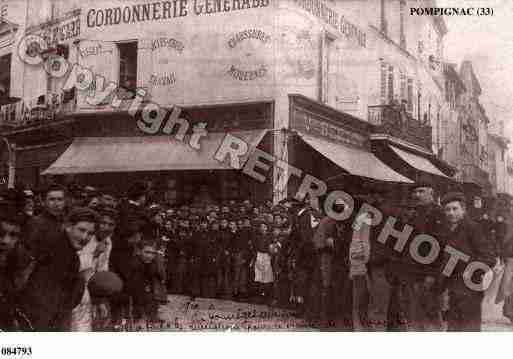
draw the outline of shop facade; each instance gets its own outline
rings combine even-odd
[[[198,159],[196,168],[188,168],[176,161],[194,162],[186,150],[166,161],[158,153],[152,161],[142,156],[119,156],[106,148],[116,142],[119,148],[133,149],[162,147],[163,151],[176,152],[162,137],[173,137],[164,122],[157,127],[152,119],[141,126],[140,115],[147,106],[172,113],[177,107],[182,109],[179,117],[190,122],[187,135],[192,136],[194,126],[203,122],[211,140],[206,138],[207,147],[222,139],[222,134],[251,131],[241,136],[273,157],[295,165],[304,173],[310,173],[334,187],[352,183],[356,191],[365,192],[358,178],[366,178],[369,187],[378,187],[392,183],[409,183],[418,179],[379,158],[372,137],[384,124],[370,108],[377,104],[380,116],[389,101],[408,98],[408,113],[417,113],[413,86],[417,63],[383,39],[373,24],[380,19],[367,17],[369,9],[354,3],[325,2],[279,1],[232,2],[232,6],[219,8],[211,4],[202,6],[199,2],[149,2],[141,0],[121,1],[55,3],[51,20],[43,19],[24,28],[24,33],[42,36],[51,48],[94,75],[92,85],[85,90],[72,78],[48,76],[42,68],[34,66],[20,72],[20,63],[14,65],[17,80],[12,92],[19,95],[31,114],[39,104],[43,109],[39,114],[27,116],[5,135],[18,147],[16,167],[19,181],[35,186],[52,177],[63,179],[81,177],[86,181],[112,182],[112,177],[123,173],[123,179],[144,177],[167,190],[169,198],[178,201],[191,200],[195,188],[212,186],[214,194],[233,192],[222,197],[229,198],[248,194],[278,201],[293,193],[295,175],[283,187],[280,172],[273,166],[263,186],[266,190],[244,189],[237,195],[237,188],[245,188],[245,184],[232,178],[234,172],[211,162]],[[395,57],[406,61],[402,65],[385,67],[392,77],[383,72],[382,60]],[[135,117],[129,114],[140,93],[144,99],[138,103]],[[109,158],[110,164],[93,163],[95,152],[98,162]],[[69,161],[83,163],[83,168],[73,168]],[[409,69],[406,77],[398,69],[403,66]],[[140,161],[155,165],[141,166]]]
[[[290,129],[287,136],[288,160],[291,165],[302,170],[305,175],[309,174],[326,184],[326,193],[336,190],[342,190],[357,198],[368,200],[374,195],[379,195],[400,205],[400,199],[404,199],[408,186],[414,182],[402,175],[383,162],[372,152],[371,141],[373,126],[355,117],[300,95],[290,95]],[[291,176],[288,188],[288,195],[292,196],[296,193],[301,182],[299,177],[295,178]]]

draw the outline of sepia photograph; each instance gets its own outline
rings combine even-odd
[[[137,332],[171,335],[193,333],[290,333],[300,339],[321,332],[371,332],[431,332],[511,332],[513,328],[513,129],[513,0],[0,0],[0,358],[32,358],[31,341],[21,333],[62,332],[102,333],[119,337]]]

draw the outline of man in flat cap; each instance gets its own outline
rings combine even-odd
[[[77,253],[87,245],[95,233],[99,218],[96,212],[88,208],[77,208],[71,211],[64,224],[64,229],[60,231],[54,236],[45,238],[39,251],[35,252],[35,264],[27,284],[20,296],[20,308],[34,330],[39,331],[54,331],[69,330],[72,309],[81,301],[85,285],[85,281],[80,269],[80,260]]]
[[[416,235],[425,234],[438,238],[444,219],[443,209],[435,202],[433,185],[429,182],[417,182],[411,189],[412,205],[408,211],[408,215],[404,214],[400,220],[414,229],[409,238],[404,250],[400,253],[395,253],[389,267],[391,282],[391,297],[389,302],[388,319],[388,330],[435,331],[442,329],[441,303],[441,294],[435,289],[440,274],[437,262],[429,264],[423,264],[413,259],[408,250],[411,242]],[[420,245],[418,252],[423,257],[429,254],[431,248],[429,243],[425,242]]]
[[[495,265],[495,258],[490,243],[482,233],[480,226],[471,220],[467,214],[465,196],[458,192],[452,192],[445,195],[441,201],[445,214],[446,221],[441,234],[443,253],[441,270],[443,274],[440,290],[447,288],[449,295],[448,331],[480,331],[481,325],[481,306],[485,288],[482,282],[485,272]],[[450,264],[454,262],[456,252],[458,254],[455,266]],[[481,264],[476,267],[476,262]]]

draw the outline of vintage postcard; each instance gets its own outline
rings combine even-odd
[[[513,1],[503,0],[0,0],[0,332],[17,332],[448,332],[511,331],[513,327],[513,156],[511,151],[513,74]],[[1,340],[1,359],[33,356],[31,345]]]

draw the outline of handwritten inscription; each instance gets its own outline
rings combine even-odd
[[[201,303],[193,301],[180,304],[172,311],[160,311],[159,318],[155,321],[137,321],[127,322],[116,330],[122,331],[240,331],[283,330],[287,331],[296,330],[309,330],[313,328],[318,328],[321,324],[326,327],[336,329],[347,328],[358,325],[348,318],[322,322],[314,320],[307,320],[296,315],[293,311],[287,310],[249,306],[244,305],[243,308],[235,308],[231,305],[228,309],[225,304],[218,308],[212,304]],[[369,324],[374,328],[382,330],[386,325],[386,318],[374,317],[369,319]]]

